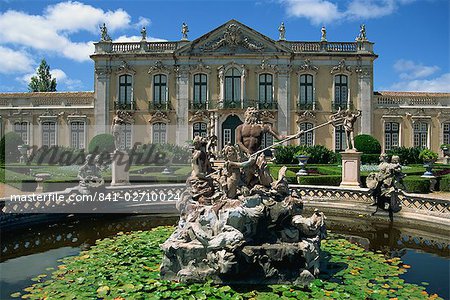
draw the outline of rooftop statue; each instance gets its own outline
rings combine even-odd
[[[283,21],[278,29],[279,33],[279,40],[285,40],[286,38],[286,31],[285,26]]]
[[[146,26],[142,27],[141,32],[142,40],[146,40],[147,34],[146,27],[144,27]]]
[[[400,202],[397,196],[402,193],[405,188],[403,183],[404,173],[402,173],[399,157],[394,155],[391,159],[391,163],[389,163],[387,154],[381,154],[380,159],[379,170],[376,174],[375,172],[369,174],[366,181],[367,186],[374,200],[373,206],[377,206],[376,211],[371,215],[373,215],[377,212],[379,208],[388,211],[391,222],[393,219],[393,213],[399,212],[401,208]]]
[[[327,41],[326,33],[326,29],[325,26],[322,26],[321,31],[321,41]]]
[[[363,24],[360,26],[360,30],[359,34],[356,39],[358,41],[367,41],[366,31],[365,24]]]
[[[182,36],[182,40],[188,40],[188,35],[187,35],[189,31],[188,26],[186,23],[183,23],[182,26],[182,31],[181,29]]]
[[[225,161],[224,166],[213,168],[209,162],[213,158],[208,150],[208,143],[211,139],[198,136],[193,140],[192,167],[192,174],[187,180],[187,189],[182,194],[176,206],[180,213],[180,220],[174,233],[161,245],[164,255],[161,267],[161,276],[165,279],[187,282],[201,282],[210,279],[217,283],[239,283],[254,284],[293,283],[306,286],[319,272],[319,260],[320,240],[326,236],[325,217],[320,211],[315,211],[311,217],[303,217],[303,202],[295,190],[290,190],[285,174],[288,168],[281,167],[275,180],[270,174],[261,147],[261,138],[264,133],[269,133],[280,139],[282,138],[270,127],[262,124],[259,119],[259,112],[251,107],[246,112],[244,124],[237,128],[237,145],[227,144],[221,152]],[[297,137],[304,132],[287,137],[284,141]]]
[[[108,35],[107,28],[105,23],[104,22],[102,26],[100,26],[101,36],[101,41],[110,41],[112,40],[110,36]]]

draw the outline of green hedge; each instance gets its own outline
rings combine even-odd
[[[379,162],[379,160],[380,154],[367,154],[363,153],[361,157],[361,160],[362,164],[378,164]]]
[[[21,155],[17,147],[24,144],[24,142],[20,136],[20,135],[15,132],[8,132],[1,138],[0,143],[0,165],[4,165],[8,163],[18,162]]]
[[[36,190],[37,184],[34,177],[27,175],[19,173],[14,172],[7,169],[3,169],[1,170],[5,172],[0,172],[0,176],[1,182],[5,183],[18,189],[22,191],[29,191],[31,192]]]
[[[321,145],[310,146],[288,145],[286,146],[278,146],[274,148],[276,149],[275,156],[275,164],[298,164],[298,159],[295,157],[297,152],[301,151],[301,150],[310,154],[310,157],[307,164],[328,164],[337,162],[336,155],[337,154],[332,151]]]
[[[423,178],[419,176],[406,176],[404,180],[405,188],[406,186],[406,191],[410,193],[429,193],[430,184],[430,180],[426,178]]]
[[[297,180],[298,184],[305,185],[310,185],[329,186],[339,186],[342,180],[342,176],[340,175],[322,175],[318,176],[314,175],[308,175],[306,176],[301,176],[297,177]]]
[[[114,136],[110,134],[99,134],[93,137],[88,146],[88,149],[89,153],[100,153],[104,152],[111,153],[115,150],[115,145]]]
[[[355,148],[359,151],[364,153],[365,154],[378,154],[378,156],[381,152],[381,146],[378,140],[373,137],[370,135],[365,134],[361,134],[354,137],[355,144]]]
[[[446,175],[441,177],[439,186],[441,191],[450,192],[450,175]]]
[[[401,146],[403,147],[396,147],[391,150],[389,150],[386,152],[391,158],[394,154],[395,155],[399,156],[401,165],[405,165],[416,164],[421,164],[423,160],[419,159],[419,155],[422,150],[422,148],[415,147],[407,148],[409,147],[405,147]]]

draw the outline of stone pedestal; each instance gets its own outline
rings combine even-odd
[[[128,153],[116,150],[112,155],[112,165],[111,163],[112,173],[111,186],[129,185],[129,171],[127,170],[129,162],[129,158]]]
[[[341,152],[342,162],[342,179],[340,187],[361,187],[360,176],[360,170],[361,158],[362,152],[358,152],[353,150],[349,150]]]

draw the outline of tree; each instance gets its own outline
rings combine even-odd
[[[46,59],[42,59],[41,63],[37,71],[37,74],[31,78],[31,80],[28,86],[29,91],[32,92],[52,92],[56,91],[56,78],[52,78],[51,74],[50,73],[50,67],[45,60]]]

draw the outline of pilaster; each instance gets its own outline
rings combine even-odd
[[[372,117],[373,113],[372,104],[373,86],[372,82],[373,82],[371,74],[369,67],[360,67],[355,70],[358,75],[358,85],[360,101],[359,101],[361,113],[361,134],[372,134]]]
[[[289,108],[289,94],[290,86],[289,88],[290,78],[289,80],[290,74],[290,66],[287,65],[283,66],[278,66],[278,87],[277,91],[278,111],[278,123],[276,128],[279,133],[283,135],[287,135],[289,130],[290,119]]]
[[[109,113],[110,107],[110,89],[111,69],[108,67],[96,67],[95,72],[95,94],[94,111],[95,115],[94,134],[95,135],[108,132],[110,121]]]
[[[182,146],[189,139],[188,132],[188,123],[189,89],[189,69],[184,66],[180,66],[177,73],[176,90],[177,97],[176,114],[177,121],[176,130],[176,144]]]

